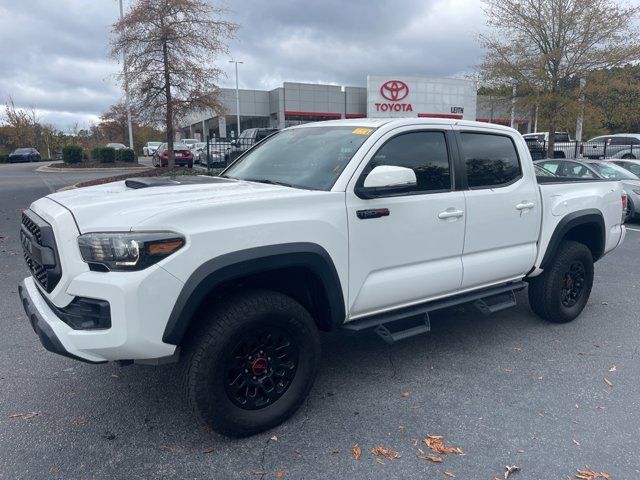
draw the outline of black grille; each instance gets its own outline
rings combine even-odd
[[[40,217],[30,210],[23,211],[20,234],[24,258],[27,265],[33,276],[36,280],[47,292],[51,292],[55,287],[59,281],[62,273],[60,267],[57,249],[53,231],[50,225]]]

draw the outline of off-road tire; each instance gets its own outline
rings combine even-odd
[[[198,417],[215,431],[228,436],[239,437],[261,432],[282,423],[298,409],[309,393],[317,373],[320,357],[320,345],[318,329],[313,319],[306,309],[292,298],[277,292],[262,290],[252,290],[233,295],[199,319],[200,327],[190,333],[190,341],[183,347],[184,385],[187,401]],[[228,366],[238,344],[268,325],[288,335],[297,351],[297,365],[294,375],[285,391],[272,403],[254,410],[242,408],[235,403],[227,391]]]
[[[528,298],[531,309],[540,317],[550,322],[557,323],[565,323],[574,320],[583,310],[589,298],[594,279],[593,258],[591,252],[588,247],[581,243],[573,241],[563,241],[559,247],[553,260],[540,276],[529,279]],[[582,265],[584,277],[580,294],[574,305],[568,306],[563,302],[563,288],[567,289],[567,274],[573,267]]]

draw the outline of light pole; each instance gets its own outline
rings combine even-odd
[[[125,103],[127,115],[128,129],[129,142],[129,146],[133,151],[133,142],[132,125],[130,107],[129,101],[128,80],[127,67],[126,58],[126,54],[123,49],[122,57],[123,61],[124,79],[125,99]],[[123,17],[123,4],[122,0],[119,0],[120,16],[121,21]]]
[[[240,109],[239,94],[238,71],[238,64],[243,64],[243,61],[238,61],[230,60],[229,63],[235,63],[235,69],[236,91],[236,98],[237,120],[237,126],[236,139],[240,134]]]

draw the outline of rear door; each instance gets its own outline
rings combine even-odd
[[[350,182],[346,194],[349,234],[349,263],[350,267],[349,290],[350,318],[355,318],[369,314],[418,303],[457,291],[462,283],[462,263],[461,258],[465,229],[465,201],[463,192],[455,190],[452,156],[455,152],[455,140],[450,126],[440,126],[431,129],[419,126],[397,128],[380,138],[368,154]],[[355,192],[357,186],[363,185],[366,177],[373,168],[382,165],[402,166],[413,170],[417,180],[416,185],[400,192],[375,195],[365,197]],[[382,213],[375,216],[367,216],[365,212]]]
[[[478,128],[456,126],[461,158],[466,176],[467,188],[465,192],[467,221],[462,260],[464,274],[462,288],[467,289],[503,282],[524,276],[534,264],[541,218],[541,208],[538,189],[533,167],[527,155],[521,158],[514,139],[508,133],[496,130],[494,134]]]

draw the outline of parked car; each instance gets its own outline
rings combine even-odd
[[[555,132],[554,143],[554,158],[576,158],[579,154],[579,148],[576,141],[572,140],[567,132]],[[528,142],[535,139],[539,143],[535,147],[537,151],[541,146],[545,159],[547,155],[547,147],[549,139],[549,132],[536,132],[538,133],[523,134],[524,140]],[[532,158],[536,159],[532,152]]]
[[[28,148],[19,148],[14,150],[9,156],[9,163],[25,162],[29,162],[40,161],[41,159],[40,153],[34,148],[26,147]]]
[[[50,194],[23,212],[21,243],[31,275],[17,289],[29,322],[47,350],[93,363],[122,360],[152,363],[182,361],[186,399],[199,417],[217,432],[240,437],[269,429],[289,418],[305,401],[320,366],[320,331],[355,332],[372,329],[389,344],[430,330],[429,312],[467,303],[487,315],[517,305],[515,292],[528,287],[531,310],[551,323],[573,321],[587,305],[594,280],[594,263],[623,242],[626,231],[622,224],[624,193],[619,181],[537,179],[525,143],[516,129],[476,122],[422,118],[376,118],[311,123],[285,129],[258,144],[217,177],[200,176],[139,178]],[[377,365],[360,366],[375,375]],[[569,336],[579,327],[562,331]]]
[[[115,150],[119,150],[127,148],[124,144],[120,143],[109,143],[104,147],[108,148],[112,148]]]
[[[533,161],[541,159],[546,158],[547,153],[544,142],[533,136],[523,136],[527,145],[529,151]]]
[[[584,159],[580,160],[542,160],[535,163],[540,166],[560,177],[572,178],[618,180],[620,181],[628,197],[627,206],[627,212],[625,216],[625,220],[633,219],[640,216],[640,178],[629,171],[611,162],[602,160],[591,160]]]
[[[271,128],[251,128],[243,131],[237,139],[231,141],[231,147],[227,155],[229,162],[233,161],[245,151],[279,130]]]
[[[595,137],[586,142],[582,146],[582,156],[592,159],[609,158],[618,158],[631,159],[640,158],[640,134],[626,134],[614,134]]]
[[[162,142],[157,142],[153,141],[151,142],[147,142],[145,146],[143,148],[143,155],[146,156],[153,156],[153,155],[159,146],[162,145]]]
[[[206,141],[202,147],[197,150],[197,162],[208,167],[218,167],[226,165],[228,158],[228,152],[231,147],[230,142],[218,140],[213,140],[209,145],[209,159],[207,162],[207,156]]]
[[[173,148],[174,152],[175,166],[186,166],[189,168],[193,168],[193,156],[187,145],[179,143],[175,143]],[[155,151],[152,158],[152,164],[156,167],[163,167],[168,165],[168,143],[163,143]]]
[[[627,170],[640,178],[640,160],[628,159],[621,160],[613,159],[609,159],[610,162],[619,166]]]

